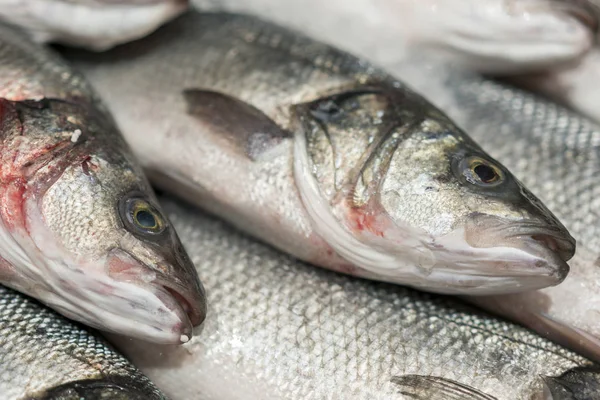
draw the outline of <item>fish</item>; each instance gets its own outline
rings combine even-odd
[[[470,72],[453,69],[448,66],[433,64],[424,69],[408,61],[395,67],[394,71],[417,85],[420,93],[435,99],[436,104],[466,129],[496,157],[506,165],[553,210],[577,240],[578,248],[570,263],[570,274],[561,284],[551,288],[507,296],[477,296],[469,300],[495,313],[516,321],[596,361],[600,361],[600,188],[597,178],[600,170],[600,127],[597,123],[547,99],[499,81],[485,79]]]
[[[87,77],[107,105],[153,183],[162,190],[174,192],[282,250],[310,263],[358,276],[408,285],[426,290],[452,294],[488,294],[517,292],[555,285],[565,278],[576,245],[573,238],[551,212],[503,166],[491,157],[450,119],[402,82],[370,64],[328,46],[253,17],[219,13],[202,14],[189,12],[148,37],[102,54],[64,50],[62,54]]]
[[[423,54],[471,70],[483,73],[509,75],[560,69],[586,57],[594,45],[598,32],[600,3],[596,0],[522,0],[518,1],[496,0],[456,0],[451,2],[440,0],[387,0],[357,1],[331,0],[325,3],[317,0],[290,0],[283,2],[276,0],[191,0],[191,5],[202,11],[223,12],[250,14],[269,19],[283,26],[290,27],[326,41],[338,47],[385,65]]]
[[[119,44],[145,36],[163,23],[182,13],[188,6],[187,0],[0,0],[0,19],[20,27],[26,31],[34,41],[41,43],[55,42],[84,47],[98,51],[106,50]]]
[[[68,317],[105,331],[117,332],[161,343],[181,343],[189,339],[193,326],[201,323],[206,312],[205,294],[196,272],[170,223],[164,214],[146,177],[111,117],[81,75],[74,73],[60,57],[27,40],[18,29],[2,25],[0,32],[0,283],[33,297]]]
[[[506,76],[501,78],[512,84],[543,95],[577,112],[598,123],[600,122],[600,113],[595,105],[599,102],[598,95],[600,91],[596,86],[599,77],[600,65],[600,49],[596,46],[581,59],[573,62],[569,65],[562,68],[552,69],[545,69],[540,71]]]
[[[200,334],[183,346],[162,346],[150,353],[144,343],[132,339],[111,337],[111,341],[173,400],[202,399],[238,400],[315,399],[354,399],[519,400],[544,399],[596,400],[600,398],[600,377],[598,365],[543,338],[520,326],[489,315],[452,297],[421,292],[403,286],[355,278],[305,264],[242,233],[221,219],[203,213],[193,206],[165,194],[160,200],[177,229],[200,275],[204,276],[211,309]]]
[[[2,400],[73,400],[77,399],[152,400],[168,400],[137,368],[94,332],[63,317],[33,299],[0,285],[0,379],[0,391]]]
[[[274,0],[193,0],[192,4],[200,10],[246,13],[269,18],[281,25],[291,27],[386,66],[414,57],[426,56],[430,60],[502,78],[511,83],[545,95],[599,122],[600,118],[597,108],[599,90],[594,83],[599,81],[600,53],[596,45],[600,23],[600,2],[593,0],[564,1],[560,0],[535,0],[517,1],[495,0],[459,0],[450,2],[435,0],[394,0],[358,1],[331,0],[325,3],[314,0],[289,0],[285,2]],[[319,13],[306,11],[319,8]]]

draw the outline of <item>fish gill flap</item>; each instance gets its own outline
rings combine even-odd
[[[255,162],[262,154],[281,143],[283,139],[291,137],[291,134],[277,125],[274,121],[257,108],[240,100],[223,93],[213,91],[197,89],[190,89],[182,91],[186,102],[188,114],[202,121],[212,133],[226,138],[232,147]]]
[[[407,399],[424,400],[497,400],[496,397],[486,394],[470,386],[445,378],[434,376],[408,375],[394,376],[390,381],[400,387],[400,393],[407,397]]]

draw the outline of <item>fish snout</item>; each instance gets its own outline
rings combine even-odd
[[[206,293],[201,283],[199,287],[187,287],[164,277],[160,277],[153,283],[160,287],[170,295],[180,309],[184,312],[192,327],[200,325],[206,319],[207,310]]]
[[[121,249],[115,249],[110,252],[107,262],[108,275],[119,283],[133,284],[140,289],[136,295],[128,300],[133,304],[131,311],[137,314],[131,318],[137,318],[138,322],[152,326],[163,332],[169,343],[179,342],[184,343],[191,339],[193,327],[199,325],[204,321],[207,311],[206,295],[203,286],[195,275],[190,280],[183,280],[172,274],[171,263],[154,265],[140,260],[128,252]],[[164,338],[159,339],[147,337],[147,340],[166,342]]]

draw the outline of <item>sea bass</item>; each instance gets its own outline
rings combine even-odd
[[[447,60],[470,69],[490,73],[519,73],[559,68],[580,59],[592,48],[598,28],[600,7],[598,0],[401,0],[331,0],[324,2],[315,0],[191,0],[191,4],[203,11],[225,11],[266,17],[283,26],[293,28],[385,65],[425,52],[430,56]]]
[[[291,27],[377,62],[385,66],[423,54],[449,64],[508,78],[512,81],[546,94],[560,102],[600,122],[598,107],[600,90],[595,83],[600,81],[600,50],[593,42],[597,40],[600,23],[600,0],[453,0],[379,0],[361,1],[331,0],[324,2],[317,0],[192,0],[192,4],[202,10],[237,12],[264,16],[284,26]]]
[[[103,330],[116,332],[163,343],[177,343],[188,339],[193,326],[203,321],[206,308],[203,290],[195,270],[168,220],[163,214],[148,182],[111,118],[96,101],[90,88],[80,75],[74,73],[56,56],[22,38],[20,33],[8,27],[0,28],[0,282],[38,299],[67,316]]]
[[[223,222],[203,215],[191,206],[183,206],[165,198],[160,199],[168,213],[205,282],[212,310],[201,333],[184,346],[165,347],[149,353],[145,344],[126,339],[118,341],[118,347],[173,400],[245,400],[308,399],[355,400],[425,399],[438,400],[600,400],[600,371],[596,365],[518,326],[489,316],[452,298],[422,293],[400,286],[357,279],[307,265],[240,234]]]
[[[600,172],[600,127],[575,113],[535,95],[444,66],[431,65],[424,68],[423,62],[417,67],[412,60],[392,68],[396,73],[412,82],[420,92],[435,100],[436,104],[447,112],[490,150],[492,154],[512,169],[563,221],[578,241],[577,252],[570,262],[571,271],[566,280],[556,287],[512,296],[478,297],[471,299],[475,303],[519,322],[596,360],[600,360],[600,187],[598,180]]]
[[[25,29],[36,42],[59,42],[99,50],[103,50],[125,42],[145,36],[166,21],[175,17],[185,10],[188,5],[187,0],[0,0],[0,18]]]
[[[64,318],[23,295],[4,287],[0,286],[0,399],[5,400],[146,400],[167,400],[156,387],[127,360],[104,341],[88,330]]]
[[[485,294],[515,292],[555,285],[565,277],[576,244],[554,215],[503,166],[488,155],[445,115],[399,81],[367,63],[332,48],[251,17],[222,14],[189,13],[149,37],[104,54],[70,53],[71,60],[85,73],[110,108],[130,144],[155,183],[223,217],[260,238],[304,260],[342,272],[447,293]]]

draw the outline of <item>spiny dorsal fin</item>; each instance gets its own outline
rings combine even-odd
[[[400,387],[400,393],[406,396],[410,399],[421,400],[497,400],[496,397],[486,394],[472,387],[452,380],[434,376],[408,375],[394,376],[390,381]]]
[[[187,112],[209,127],[211,133],[217,134],[226,137],[232,146],[247,156],[252,160],[256,160],[259,156],[271,148],[279,144],[282,140],[291,136],[288,132],[280,127],[270,118],[261,111],[253,106],[229,95],[214,91],[195,89],[189,89],[182,92],[188,107]]]

